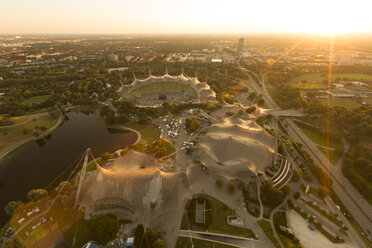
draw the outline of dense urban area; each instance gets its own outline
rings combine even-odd
[[[335,37],[324,35],[278,35],[134,35],[44,35],[0,35],[0,209],[0,248],[77,247],[195,248],[266,247],[286,248],[295,247],[372,247],[372,51],[371,36]]]

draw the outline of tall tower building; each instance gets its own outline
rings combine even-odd
[[[239,38],[238,51],[240,54],[243,50],[244,44],[244,38],[242,37],[243,38]]]

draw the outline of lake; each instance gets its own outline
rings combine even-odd
[[[75,166],[77,162],[73,163],[89,146],[95,158],[104,152],[113,152],[128,145],[133,144],[137,139],[137,135],[133,132],[108,129],[95,123],[95,116],[91,114],[77,113],[71,112],[66,115],[65,122],[50,135],[42,140],[30,142],[23,145],[12,152],[2,160],[0,162],[0,224],[5,224],[9,217],[5,215],[4,208],[9,201],[18,200],[27,201],[27,194],[29,190],[37,188],[44,188],[50,185],[49,189],[58,185],[60,181],[67,178],[71,171]],[[52,181],[60,175],[62,175],[57,181]],[[64,173],[62,172],[69,167]]]

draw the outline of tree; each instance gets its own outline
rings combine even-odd
[[[234,183],[230,183],[228,186],[230,192],[233,193],[235,192],[236,187]]]
[[[112,158],[112,157],[111,153],[107,152],[103,153],[102,153],[100,157],[103,162],[105,162],[110,159]]]
[[[301,194],[297,191],[296,191],[293,196],[295,200],[296,198],[296,200],[299,199],[300,195]]]
[[[264,199],[263,199],[266,204],[272,206],[276,206],[280,204],[283,200],[284,199],[284,195],[282,191],[274,187],[272,183],[270,182],[265,182],[262,187],[262,193],[264,197]]]
[[[65,191],[69,191],[72,187],[73,186],[71,182],[67,181],[61,181],[59,185],[57,186],[57,190],[61,190],[63,189]]]
[[[46,190],[42,189],[33,189],[28,192],[27,197],[29,201],[36,201],[41,199],[47,196],[48,194],[48,192]]]
[[[284,185],[281,189],[281,190],[284,194],[285,196],[289,195],[289,194],[291,190],[291,186],[288,184]]]
[[[187,118],[185,122],[185,126],[187,130],[187,131],[195,133],[200,127],[200,122],[196,119],[193,117],[189,118]]]
[[[249,114],[253,113],[256,109],[256,107],[254,106],[250,106],[252,107],[248,107],[245,112]]]
[[[10,238],[4,241],[0,244],[0,248],[22,248],[24,247],[22,243],[19,239],[18,237],[12,237],[14,238]]]
[[[223,185],[223,180],[220,178],[219,177],[216,181],[216,185],[222,187]]]
[[[327,187],[323,186],[321,186],[318,191],[320,197],[323,198],[327,197],[330,193],[330,191]]]
[[[153,244],[153,248],[165,248],[166,246],[165,241],[162,239],[157,239]]]
[[[241,189],[245,187],[245,183],[244,182],[240,180],[238,184],[239,188],[241,188]]]
[[[111,215],[102,214],[98,214],[92,216],[88,223],[88,228],[95,234],[96,240],[97,242],[101,244],[105,244],[116,237],[116,235],[119,229],[119,223],[115,216]]]
[[[5,207],[4,206],[4,211],[5,211],[7,215],[12,216],[16,210],[22,203],[21,201],[10,201],[10,203],[9,201]]]

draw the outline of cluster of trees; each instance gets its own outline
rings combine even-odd
[[[6,206],[4,208],[5,213],[10,216],[14,216],[13,215],[16,210],[22,203],[21,201],[11,201],[9,202],[8,202]]]
[[[144,144],[140,143],[129,145],[129,148],[137,151],[149,154],[155,154],[156,158],[161,158],[174,152],[175,152],[175,148],[172,142],[168,140],[160,138],[151,144]]]
[[[191,133],[191,132],[194,133],[200,128],[200,124],[199,120],[198,120],[194,117],[190,117],[185,120],[185,127],[187,131]]]
[[[304,155],[309,163],[309,167],[315,177],[317,178],[321,185],[329,189],[330,190],[332,186],[333,182],[328,172],[327,172],[318,165],[314,163],[314,161],[310,154],[306,151],[302,149],[301,150],[302,154]]]
[[[291,190],[291,188],[288,184],[283,187],[280,189],[275,188],[271,182],[267,181],[268,182],[263,183],[262,188],[261,195],[263,203],[269,206],[274,207],[275,207],[282,203],[286,195],[287,196]]]
[[[166,246],[162,233],[156,230],[149,229],[149,228],[145,230],[143,226],[139,224],[136,228],[134,239],[134,247],[137,248],[165,248]]]
[[[105,152],[101,154],[100,157],[103,163],[112,158],[112,154],[108,152]]]
[[[29,191],[27,195],[27,199],[30,201],[37,201],[47,196],[49,192],[44,189],[33,189]]]
[[[263,106],[265,102],[262,95],[260,94],[254,93],[256,92],[251,92],[248,97],[248,99],[251,101],[255,101],[252,103],[255,103],[260,106]]]
[[[253,113],[256,109],[256,107],[254,106],[250,106],[252,107],[249,107],[244,111],[249,114]]]
[[[359,191],[363,195],[368,199],[372,199],[372,154],[371,149],[362,143],[352,145],[350,149],[346,155],[344,160],[343,171],[344,174],[350,181]]]
[[[57,199],[56,203],[65,208],[66,207],[71,207],[73,204],[74,198],[74,194],[72,191],[76,190],[76,187],[73,186],[71,182],[67,181],[61,181],[59,185],[56,188],[56,190],[60,191],[60,195]],[[44,189],[33,189],[28,192],[27,197],[28,201],[32,202],[33,201],[38,201],[42,199],[43,199],[49,195],[48,191]],[[19,206],[20,207],[23,203],[20,201],[11,201],[7,203],[7,204],[4,208],[5,213],[10,216],[14,216],[13,215]]]
[[[101,214],[97,214],[92,216],[90,220],[88,222],[88,227],[93,234],[94,234],[95,240],[97,242],[104,245],[115,238],[120,226],[119,222],[116,217],[112,215]]]
[[[299,108],[303,106],[305,102],[303,97],[299,89],[288,84],[280,84],[275,87],[275,91],[274,93],[276,102],[283,108],[287,109],[290,108]]]
[[[10,119],[3,116],[0,116],[0,126],[9,126],[14,124],[14,121]]]
[[[15,237],[7,239],[8,240],[4,240],[1,244],[0,242],[0,248],[22,248],[24,247],[22,243],[18,237],[16,235]]]
[[[71,72],[64,74],[58,74],[42,76],[43,75],[29,75],[22,78],[14,79],[11,78],[3,81],[2,86],[9,85],[9,88],[5,91],[5,95],[1,98],[2,106],[0,109],[0,114],[8,114],[12,116],[24,115],[25,113],[47,108],[57,105],[64,105],[68,103],[75,105],[93,105],[101,101],[111,98],[118,98],[116,90],[120,85],[118,78],[110,74],[100,65],[95,65],[79,73]],[[23,100],[33,96],[39,96],[41,95],[51,95],[50,98],[43,102],[30,104],[30,105],[23,103]],[[109,83],[112,87],[107,86]]]

